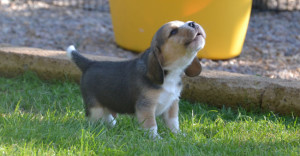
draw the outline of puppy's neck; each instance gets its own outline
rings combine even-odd
[[[163,67],[163,70],[168,73],[178,73],[180,76],[184,71],[192,62],[197,53],[189,53],[191,54],[187,54],[174,62],[171,64],[167,66]]]
[[[168,70],[164,70],[164,73],[165,77],[173,77],[173,78],[177,77],[181,77],[183,73],[183,71],[181,70],[174,70],[170,71]]]

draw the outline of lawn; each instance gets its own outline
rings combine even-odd
[[[185,134],[174,135],[164,126],[163,121],[158,118],[159,134],[164,138],[160,140],[151,140],[145,135],[144,131],[140,129],[136,119],[127,115],[119,115],[117,119],[117,125],[113,128],[100,124],[91,124],[85,119],[82,99],[80,93],[79,87],[75,82],[49,81],[46,82],[39,79],[33,73],[26,73],[25,75],[15,78],[8,79],[0,77],[0,154],[3,155],[280,155],[300,155],[300,123],[297,118],[291,114],[290,116],[282,116],[269,112],[247,112],[241,108],[237,110],[233,110],[225,107],[221,109],[197,103],[192,104],[186,101],[182,100],[180,104],[180,127]]]

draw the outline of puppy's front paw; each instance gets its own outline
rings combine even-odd
[[[179,130],[176,134],[175,132],[174,134],[179,135],[181,135],[185,137],[187,136],[187,134]]]
[[[157,133],[151,133],[150,132],[149,137],[154,140],[159,140],[163,138]]]
[[[150,139],[155,140],[159,140],[163,139],[159,134],[145,133],[145,135],[148,135]]]
[[[162,139],[162,138],[157,132],[157,126],[156,126],[149,128],[148,131],[149,138],[154,140],[158,139]]]
[[[182,130],[178,129],[173,128],[172,130],[171,128],[171,132],[175,134],[181,133],[181,131]]]

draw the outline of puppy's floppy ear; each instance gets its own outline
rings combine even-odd
[[[185,74],[190,77],[198,76],[201,72],[202,71],[202,67],[199,60],[198,61],[197,55],[193,60],[191,64],[185,69]]]
[[[154,47],[156,48],[151,48],[150,51],[148,59],[147,68],[147,73],[146,75],[153,83],[158,84],[163,84],[164,80],[164,73],[161,64],[163,62],[163,58],[160,52],[159,48],[158,48]]]

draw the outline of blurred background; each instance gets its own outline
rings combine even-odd
[[[138,54],[123,49],[117,46],[114,40],[114,36],[110,13],[109,0],[0,0],[0,45],[8,44],[15,46],[35,47],[44,49],[57,50],[63,50],[70,44],[75,44],[81,53],[85,53],[126,58],[133,58]],[[205,69],[218,70],[276,78],[295,80],[300,80],[300,0],[253,0],[253,5],[246,38],[241,55],[235,58],[227,60],[216,60],[202,59],[202,64]]]

